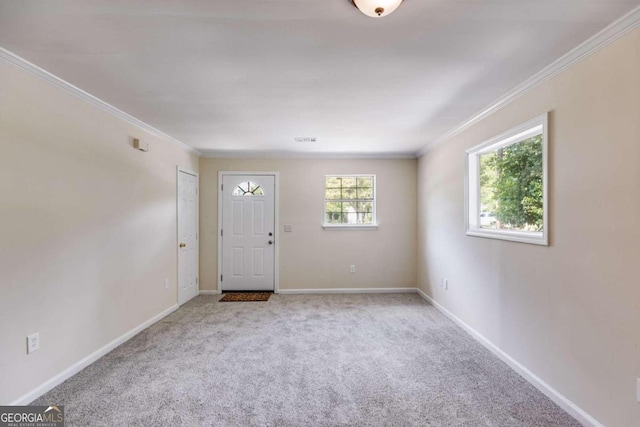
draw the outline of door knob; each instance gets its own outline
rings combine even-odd
[[[274,241],[270,240],[269,239],[268,244],[272,245],[270,244],[273,244],[273,242]]]
[[[269,236],[273,236],[273,233],[271,232],[268,233]]]
[[[179,247],[182,248],[186,247],[186,244],[185,243],[181,243],[180,242]]]

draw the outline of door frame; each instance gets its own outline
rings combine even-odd
[[[218,181],[217,185],[218,193],[218,220],[217,235],[218,249],[217,272],[217,288],[218,294],[222,294],[222,283],[221,279],[222,265],[222,245],[221,232],[223,225],[222,221],[223,209],[223,197],[222,184],[224,175],[273,175],[275,180],[274,203],[274,293],[279,293],[279,242],[280,238],[279,221],[279,172],[275,171],[218,171]]]
[[[196,249],[197,253],[196,261],[197,267],[196,280],[197,290],[196,297],[200,294],[199,270],[200,242],[199,220],[200,206],[199,208],[200,190],[199,173],[190,169],[178,165],[176,168],[176,239],[175,243],[176,253],[176,301],[178,305],[180,305],[179,262],[179,239],[180,239],[178,226],[179,228],[179,184],[180,172],[196,176],[196,235],[197,245]]]

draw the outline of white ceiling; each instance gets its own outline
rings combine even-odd
[[[365,17],[346,0],[209,0],[173,1],[0,0],[0,46],[14,53],[204,153],[227,151],[262,151],[321,153],[412,153],[431,142],[638,5],[637,0],[406,0],[395,13],[379,20]],[[296,136],[319,138],[316,143],[296,143]]]

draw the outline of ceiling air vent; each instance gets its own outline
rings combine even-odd
[[[302,143],[316,142],[318,138],[314,137],[295,137],[295,142]]]

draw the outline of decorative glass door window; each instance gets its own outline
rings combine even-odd
[[[250,181],[246,181],[239,184],[234,188],[232,195],[235,196],[264,196],[264,192],[261,186],[256,183]]]

